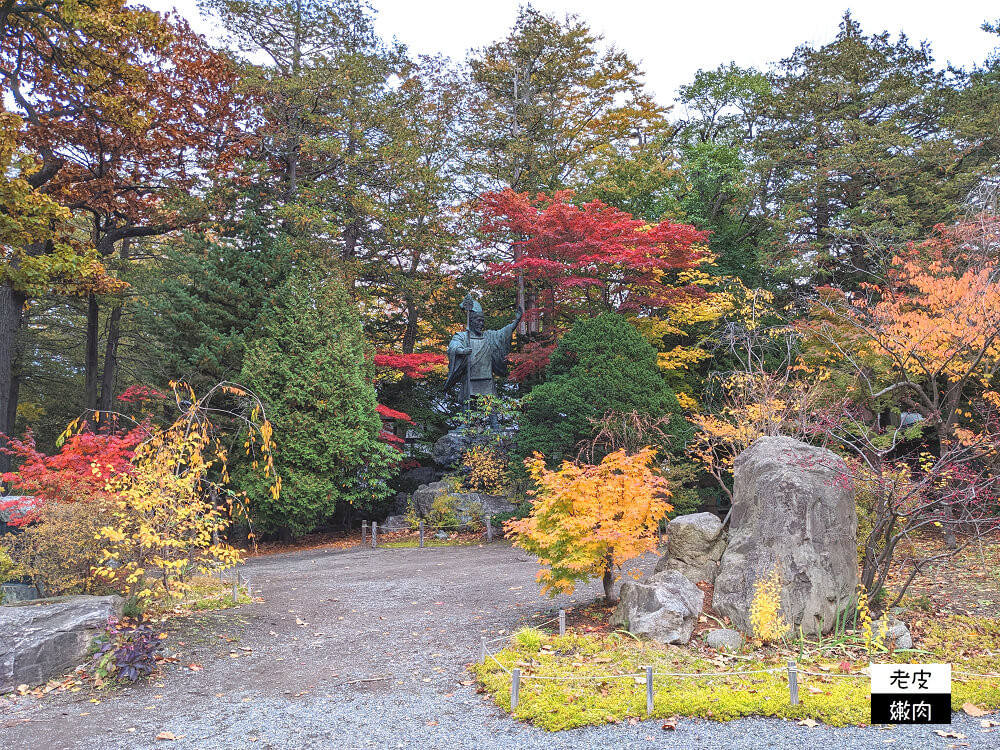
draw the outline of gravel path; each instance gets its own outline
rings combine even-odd
[[[172,623],[169,646],[181,652],[180,663],[168,667],[158,682],[117,691],[52,694],[41,700],[28,697],[0,701],[0,750],[121,750],[137,748],[203,749],[264,748],[271,750],[336,748],[493,749],[674,748],[883,748],[910,749],[963,747],[1000,748],[1000,732],[981,734],[978,721],[958,714],[949,730],[967,735],[966,739],[940,738],[927,727],[809,729],[781,719],[746,719],[727,723],[682,719],[674,732],[664,732],[656,721],[548,733],[513,721],[473,691],[464,664],[476,658],[480,636],[515,629],[534,612],[552,610],[570,599],[542,600],[535,584],[536,562],[502,543],[488,546],[415,549],[316,550],[252,560],[246,568],[260,602],[234,610],[200,615]],[[576,598],[584,602],[598,595],[597,586],[579,589]],[[180,737],[174,741],[156,741],[160,731]],[[193,663],[204,667],[196,672],[185,668]]]

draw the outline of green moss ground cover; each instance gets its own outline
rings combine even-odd
[[[794,649],[769,648],[736,655],[721,655],[695,646],[682,648],[637,641],[621,634],[552,636],[535,631],[520,631],[508,646],[494,655],[505,668],[521,668],[520,699],[514,717],[552,731],[646,717],[645,677],[625,677],[580,680],[532,679],[641,674],[647,664],[654,667],[654,673],[697,673],[738,672],[782,668],[778,673],[705,677],[654,677],[653,717],[687,716],[726,720],[750,715],[816,720],[833,726],[866,725],[870,722],[869,677],[862,672],[869,662],[863,651],[840,642],[828,646],[793,644]],[[879,653],[871,659],[877,663],[952,663],[953,672],[952,708],[958,710],[967,702],[989,711],[1000,709],[1000,677],[967,677],[957,672],[1000,675],[1000,618],[945,617],[919,628],[918,649]],[[510,676],[493,659],[472,668],[482,687],[505,711],[510,709]],[[785,664],[801,650],[806,655],[798,661],[798,669],[818,675],[799,674],[799,705],[790,704]]]

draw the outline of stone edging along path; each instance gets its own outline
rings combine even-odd
[[[839,748],[943,748],[960,741],[972,748],[994,748],[997,735],[979,732],[978,721],[956,713],[951,731],[967,735],[963,740],[939,738],[928,727],[808,729],[786,720],[744,719],[726,723],[681,719],[675,731],[664,732],[657,721],[592,727],[553,734],[515,721],[477,694],[465,665],[477,659],[481,636],[496,637],[515,630],[535,613],[570,604],[571,598],[542,599],[535,584],[536,563],[522,552],[500,543],[486,546],[392,549],[315,550],[252,559],[248,565],[255,593],[264,600],[235,610],[206,613],[170,622],[168,648],[179,656],[155,682],[120,690],[51,694],[43,698],[0,699],[0,750],[179,748],[271,748],[278,750],[301,748],[574,748],[753,748],[833,746]],[[579,589],[574,599],[585,602],[599,595],[599,584]],[[164,732],[179,739],[156,740]]]

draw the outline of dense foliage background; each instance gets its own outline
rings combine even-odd
[[[90,432],[112,434],[133,420],[170,423],[178,416],[168,383],[184,380],[200,395],[222,381],[239,381],[260,397],[274,426],[274,465],[285,486],[279,498],[253,472],[240,421],[225,419],[246,405],[234,391],[216,414],[234,486],[246,493],[258,533],[287,536],[387,513],[403,471],[431,462],[426,449],[454,423],[454,394],[442,393],[446,342],[465,325],[458,303],[469,289],[480,295],[490,328],[506,324],[519,303],[526,311],[515,340],[506,395],[520,400],[518,458],[539,450],[549,463],[653,445],[684,508],[726,498],[734,453],[761,434],[789,434],[829,444],[878,477],[882,463],[925,452],[928,486],[973,487],[990,503],[997,418],[996,191],[1000,165],[1000,56],[967,70],[939,68],[928,45],[862,29],[847,13],[830,44],[801,44],[765,70],[723,65],[682,86],[676,107],[649,94],[636,63],[573,15],[561,20],[525,5],[507,36],[459,61],[415,56],[375,35],[369,7],[355,0],[205,0],[226,34],[216,49],[184,23],[117,0],[15,1],[0,8],[0,245],[0,431],[15,439],[30,429],[39,452],[52,454],[67,422],[84,413]],[[918,414],[920,424],[899,435],[902,413]],[[0,458],[4,472],[25,460],[15,452]]]

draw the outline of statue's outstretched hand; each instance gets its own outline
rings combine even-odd
[[[522,306],[518,305],[516,309],[516,312],[514,320],[515,323],[520,322],[523,316],[524,311]]]

